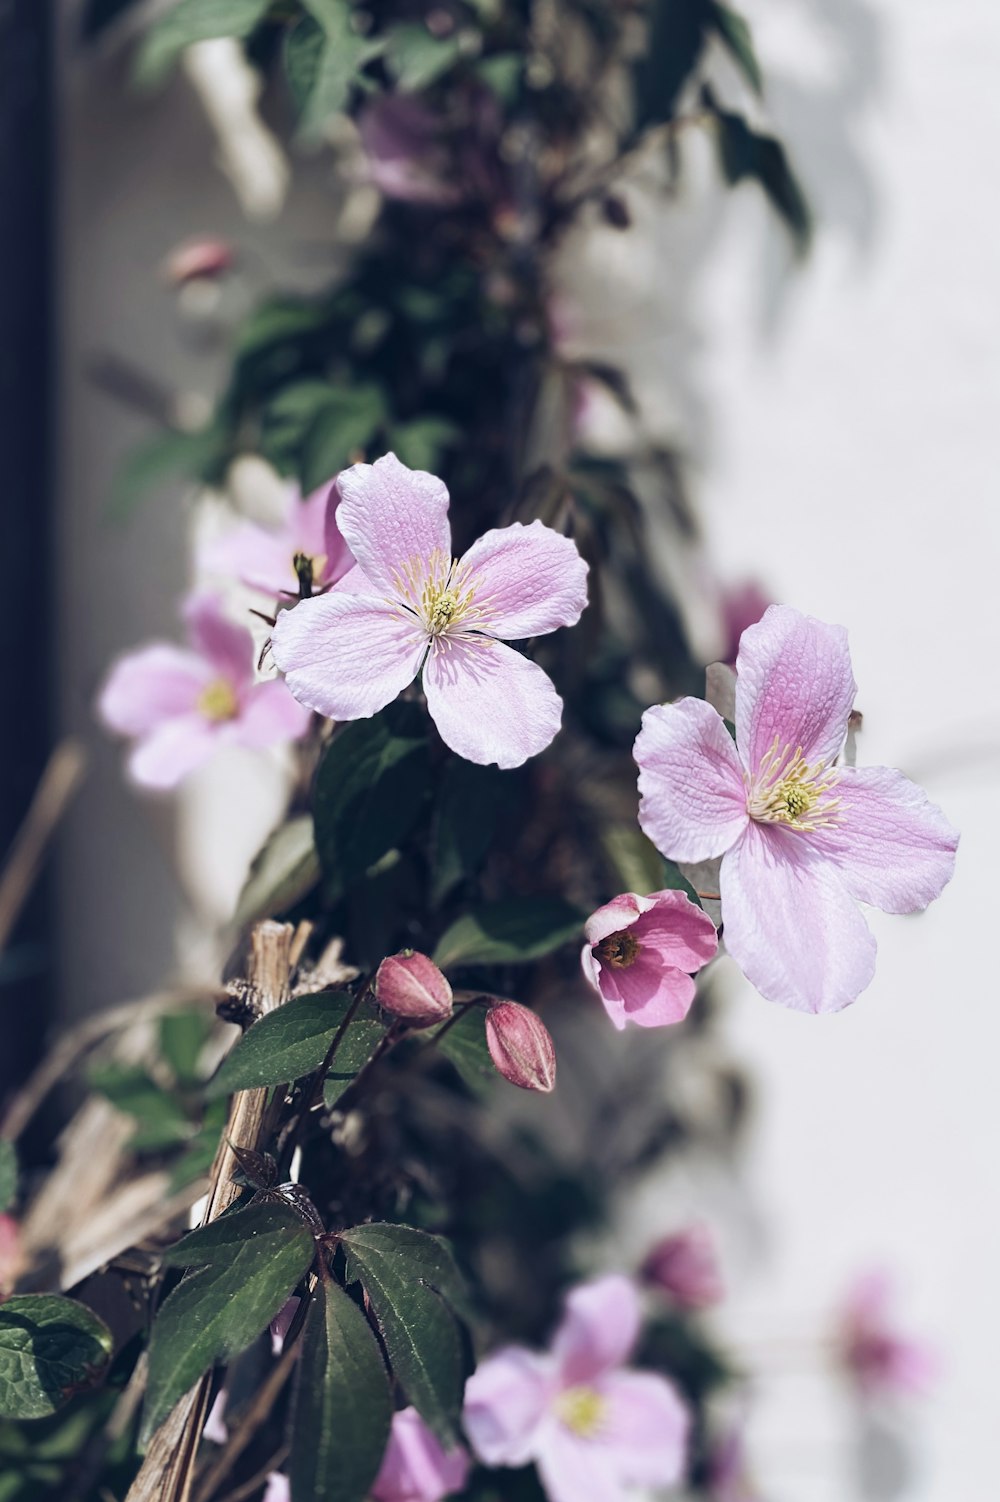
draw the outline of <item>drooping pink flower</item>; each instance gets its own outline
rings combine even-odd
[[[587,940],[581,956],[585,977],[598,992],[615,1027],[621,1031],[629,1021],[646,1028],[677,1023],[686,1016],[696,991],[692,976],[716,954],[718,942],[714,922],[680,890],[666,890],[643,896],[626,892],[598,909],[584,926]]]
[[[735,746],[718,713],[702,700],[686,698],[647,710],[635,748],[641,796],[640,825],[662,853],[680,862],[698,862],[722,855],[720,883],[724,939],[729,952],[749,980],[770,1000],[807,1012],[831,1012],[848,1005],[872,980],[876,943],[857,904],[863,902],[897,914],[922,909],[938,896],[952,876],[958,835],[925,793],[896,770],[838,765],[855,692],[845,631],[775,604],[742,637],[737,663]]]
[[[874,1271],[861,1276],[851,1289],[842,1314],[839,1344],[846,1369],[865,1397],[918,1395],[928,1390],[937,1374],[939,1365],[936,1355],[927,1344],[900,1331],[892,1319],[893,1287],[891,1278],[884,1271]]]
[[[486,1466],[521,1466],[533,1461],[550,1502],[623,1502],[623,1489],[633,1486],[660,1487],[676,1484],[685,1470],[689,1414],[671,1383],[658,1373],[626,1369],[639,1334],[641,1317],[637,1292],[629,1280],[613,1274],[572,1290],[550,1351],[540,1354],[518,1346],[508,1347],[482,1362],[465,1387],[464,1424],[475,1454]]]
[[[191,645],[187,650],[167,643],[155,643],[120,658],[113,666],[99,695],[98,712],[106,727],[135,741],[127,763],[130,776],[140,786],[161,790],[173,788],[220,749],[229,745],[258,749],[299,739],[307,729],[309,715],[279,680],[255,682],[255,650],[251,632],[227,619],[216,597],[201,594],[188,600],[184,613]]]
[[[413,1407],[394,1413],[388,1446],[378,1475],[371,1489],[372,1502],[438,1502],[464,1489],[470,1469],[469,1457],[461,1447],[445,1450]]]
[[[534,662],[505,644],[576,624],[586,604],[587,567],[572,541],[537,521],[491,530],[478,539],[460,561],[452,558],[447,489],[436,476],[408,469],[390,453],[372,465],[358,464],[338,476],[342,497],[337,522],[359,565],[334,590],[281,613],[273,637],[273,655],[297,700],[331,719],[348,720],[371,717],[386,705],[422,671],[428,709],[445,743],[470,761],[513,768],[544,749],[559,731],[562,703],[550,679]]]
[[[310,561],[314,590],[325,589],[343,577],[353,567],[354,559],[340,531],[336,515],[340,497],[335,480],[302,499],[297,486],[288,486],[285,515],[277,526],[265,527],[245,519],[201,547],[198,560],[199,570],[237,580],[273,598],[299,595],[299,579],[294,560],[301,555]]]
[[[659,1240],[649,1252],[643,1264],[642,1275],[645,1280],[669,1295],[674,1304],[683,1309],[702,1309],[717,1303],[724,1297],[724,1288],[714,1241],[708,1228],[701,1224],[694,1224]]]

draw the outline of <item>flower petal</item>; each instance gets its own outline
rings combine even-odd
[[[217,728],[198,714],[193,713],[162,724],[134,746],[127,763],[128,774],[138,786],[160,791],[174,788],[187,776],[215,753],[220,744]]]
[[[199,695],[211,677],[211,669],[193,653],[171,645],[157,643],[123,656],[112,666],[98,698],[97,707],[100,718],[107,727],[120,734],[131,736],[146,734],[164,721],[193,712]]]
[[[459,564],[459,578],[475,591],[476,604],[487,611],[486,630],[504,639],[519,640],[575,625],[587,603],[587,566],[573,541],[535,519],[528,527],[520,523],[484,533],[466,553]]]
[[[672,966],[693,975],[714,957],[718,943],[715,925],[702,909],[683,892],[673,888],[651,894],[647,901],[651,904],[636,922],[633,931],[643,950],[652,950],[664,965]]]
[[[552,1360],[523,1348],[512,1346],[498,1352],[481,1363],[466,1384],[463,1413],[463,1424],[475,1454],[486,1465],[521,1466],[534,1457],[537,1432],[555,1388]]]
[[[633,753],[640,770],[638,782],[641,798],[638,823],[664,856],[676,860],[699,861],[721,854],[735,843],[747,824],[746,791],[737,752],[721,718],[704,701],[685,697],[672,704],[655,706],[645,712]]]
[[[419,564],[422,572],[434,553],[451,563],[451,537],[448,516],[449,495],[443,481],[423,471],[410,471],[391,452],[371,465],[357,464],[341,473],[337,481],[342,498],[336,515],[339,528],[351,551],[378,594],[394,597],[400,593],[400,580],[409,565]]]
[[[183,613],[193,647],[217,672],[237,689],[253,679],[255,653],[252,635],[246,627],[237,624],[227,616],[219,598],[210,594],[195,594],[185,602]]]
[[[323,487],[307,499],[307,506],[322,497],[323,530],[322,534],[326,563],[323,578],[325,584],[336,583],[355,566],[355,559],[340,529],[338,515],[342,496],[338,480],[334,479],[329,485]]]
[[[829,625],[783,605],[771,605],[760,621],[743,632],[737,662],[736,707],[737,746],[744,764],[753,774],[776,739],[779,748],[801,748],[806,763],[831,762],[843,746],[856,689],[851,667],[846,629]]]
[[[446,1451],[415,1409],[411,1407],[394,1413],[389,1442],[377,1477],[371,1488],[372,1502],[439,1502],[464,1488],[470,1467],[467,1452],[457,1447]]]
[[[335,721],[368,718],[379,711],[416,677],[427,639],[406,619],[379,599],[335,591],[304,601],[279,615],[272,640],[273,660],[285,675],[289,690],[300,703]]]
[[[572,1288],[565,1301],[565,1313],[554,1338],[552,1352],[559,1368],[561,1384],[565,1387],[589,1383],[602,1374],[623,1364],[629,1357],[638,1338],[641,1316],[638,1293],[631,1280],[621,1274],[612,1274]]]
[[[606,938],[631,926],[639,917],[653,906],[653,898],[631,893],[623,893],[595,911],[585,924],[585,933],[589,945],[596,945]]]
[[[653,1372],[622,1371],[613,1373],[601,1382],[598,1389],[607,1402],[609,1411],[600,1433],[600,1442],[612,1458],[613,1467],[620,1478],[629,1483],[650,1486],[670,1486],[680,1481],[685,1469],[690,1417],[687,1407],[670,1381]]]
[[[297,580],[293,564],[296,549],[287,524],[279,530],[267,529],[243,518],[203,546],[199,551],[198,567],[211,575],[238,580],[247,586],[273,599],[282,594],[297,594]]]
[[[238,718],[226,725],[231,732],[227,739],[249,748],[262,748],[299,739],[307,732],[310,716],[310,710],[296,701],[283,681],[275,679],[253,685],[243,695]]]
[[[818,856],[810,843],[794,831],[751,823],[739,844],[724,857],[721,869],[723,935],[728,951],[750,982],[766,998],[795,1009],[815,1013],[836,1011],[851,1003],[872,979],[877,946],[862,914],[833,865]]]
[[[940,809],[927,798],[922,789],[894,769],[881,767],[842,768],[834,795],[840,801],[836,823],[810,836],[817,850],[836,864],[846,889],[856,898],[891,913],[909,913],[923,909],[939,895],[952,876],[959,837]]]
[[[501,768],[516,767],[548,747],[561,725],[562,702],[549,678],[535,663],[501,642],[483,638],[437,640],[424,666],[423,683],[429,711],[445,743],[456,753],[478,764],[496,763]]]
[[[561,1424],[550,1422],[542,1427],[536,1460],[543,1488],[549,1502],[603,1502],[628,1502],[622,1482],[616,1471],[613,1458],[596,1439],[587,1439],[577,1435]]]
[[[618,970],[603,966],[599,986],[607,1012],[615,1026],[621,1031],[629,1021],[643,1027],[656,1027],[676,1024],[686,1017],[695,996],[695,983],[687,973],[675,967],[665,966],[654,954],[642,953],[629,967]]]

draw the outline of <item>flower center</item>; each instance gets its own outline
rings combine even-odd
[[[803,831],[810,831],[837,823],[840,799],[830,796],[838,780],[838,769],[819,763],[811,766],[803,759],[802,748],[780,747],[776,735],[774,741],[761,761],[754,784],[750,788],[747,806],[750,817],[759,822],[778,823]]]
[[[583,1385],[567,1389],[555,1401],[555,1412],[564,1425],[581,1438],[591,1438],[600,1428],[604,1420],[607,1406],[605,1398],[595,1389]]]
[[[640,944],[633,934],[626,930],[613,933],[600,942],[595,948],[595,952],[600,962],[614,969],[627,969],[637,960],[640,950]]]
[[[210,721],[223,721],[235,718],[239,708],[236,694],[230,682],[223,678],[218,678],[206,685],[199,695],[197,701],[197,710]]]
[[[487,624],[486,602],[475,599],[475,585],[470,581],[470,571],[459,562],[436,550],[427,561],[412,559],[394,581],[399,594],[399,602],[408,613],[416,616],[432,640],[462,632],[483,632]]]

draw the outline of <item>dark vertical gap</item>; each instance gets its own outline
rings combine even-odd
[[[53,665],[55,603],[51,596],[55,540],[53,524],[53,319],[52,315],[53,171],[52,9],[49,0],[0,0],[0,523],[0,600],[4,609],[3,708],[0,714],[0,862],[4,861],[42,771],[52,743]],[[51,903],[44,879],[33,893],[0,960],[0,1099],[18,1083],[38,1056],[51,1013],[53,990]]]

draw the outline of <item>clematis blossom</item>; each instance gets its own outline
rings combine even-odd
[[[394,1413],[388,1446],[379,1472],[371,1489],[371,1502],[440,1502],[464,1489],[470,1469],[469,1456],[459,1447],[445,1450],[414,1408],[410,1407]]]
[[[717,949],[717,934],[712,920],[680,890],[664,890],[646,896],[624,893],[598,909],[585,924],[586,943],[580,955],[585,976],[600,995],[613,1025],[621,1031],[629,1021],[643,1027],[671,1025],[684,1019],[695,995],[695,983],[691,976],[713,958]]]
[[[665,856],[690,864],[721,856],[720,888],[725,946],[745,975],[765,997],[795,1009],[814,1013],[835,1011],[851,1003],[873,978],[876,946],[858,902],[898,914],[922,909],[938,896],[953,874],[958,834],[917,786],[893,768],[857,768],[839,763],[856,689],[844,630],[775,604],[741,637],[737,665],[734,744],[719,713],[702,700],[686,698],[647,710],[635,747],[641,797],[639,824]]]
[[[872,1271],[860,1277],[851,1289],[843,1312],[839,1344],[845,1368],[865,1397],[918,1395],[927,1391],[938,1372],[938,1358],[927,1344],[902,1332],[892,1318],[893,1287],[891,1278],[883,1271]]]
[[[442,481],[425,472],[411,471],[390,453],[371,465],[358,464],[340,474],[339,527],[359,565],[333,590],[280,614],[273,635],[273,656],[298,702],[336,721],[371,717],[389,703],[421,672],[428,709],[446,745],[470,761],[513,768],[544,749],[560,729],[562,703],[550,679],[535,663],[505,644],[575,624],[585,607],[587,566],[572,541],[537,521],[487,531],[459,561],[452,558],[448,492]]]
[[[685,1470],[689,1412],[668,1379],[656,1373],[625,1368],[639,1336],[641,1317],[637,1291],[628,1279],[612,1274],[572,1290],[550,1351],[542,1354],[517,1346],[505,1348],[481,1363],[466,1385],[463,1423],[475,1453],[485,1465],[518,1467],[534,1461],[549,1502],[625,1502],[631,1487],[664,1487],[677,1483]]]
[[[724,1296],[724,1286],[714,1241],[708,1227],[702,1224],[693,1224],[660,1239],[651,1249],[643,1263],[642,1274],[645,1281],[666,1293],[677,1307],[688,1310],[707,1308],[721,1301]]]
[[[215,596],[201,595],[190,598],[184,613],[190,639],[189,649],[156,642],[120,658],[111,670],[99,695],[98,712],[107,728],[134,741],[128,761],[128,773],[138,785],[159,791],[173,788],[220,749],[231,746],[260,749],[300,739],[308,727],[309,712],[296,702],[280,680],[255,681],[255,647],[250,631],[228,619]]]
[[[355,562],[337,524],[338,489],[335,481],[318,488],[303,500],[296,486],[287,487],[285,514],[275,527],[266,527],[245,519],[202,546],[197,562],[200,572],[237,580],[273,599],[283,595],[298,596],[300,587],[295,558],[309,560],[314,590],[325,589],[343,577]]]

